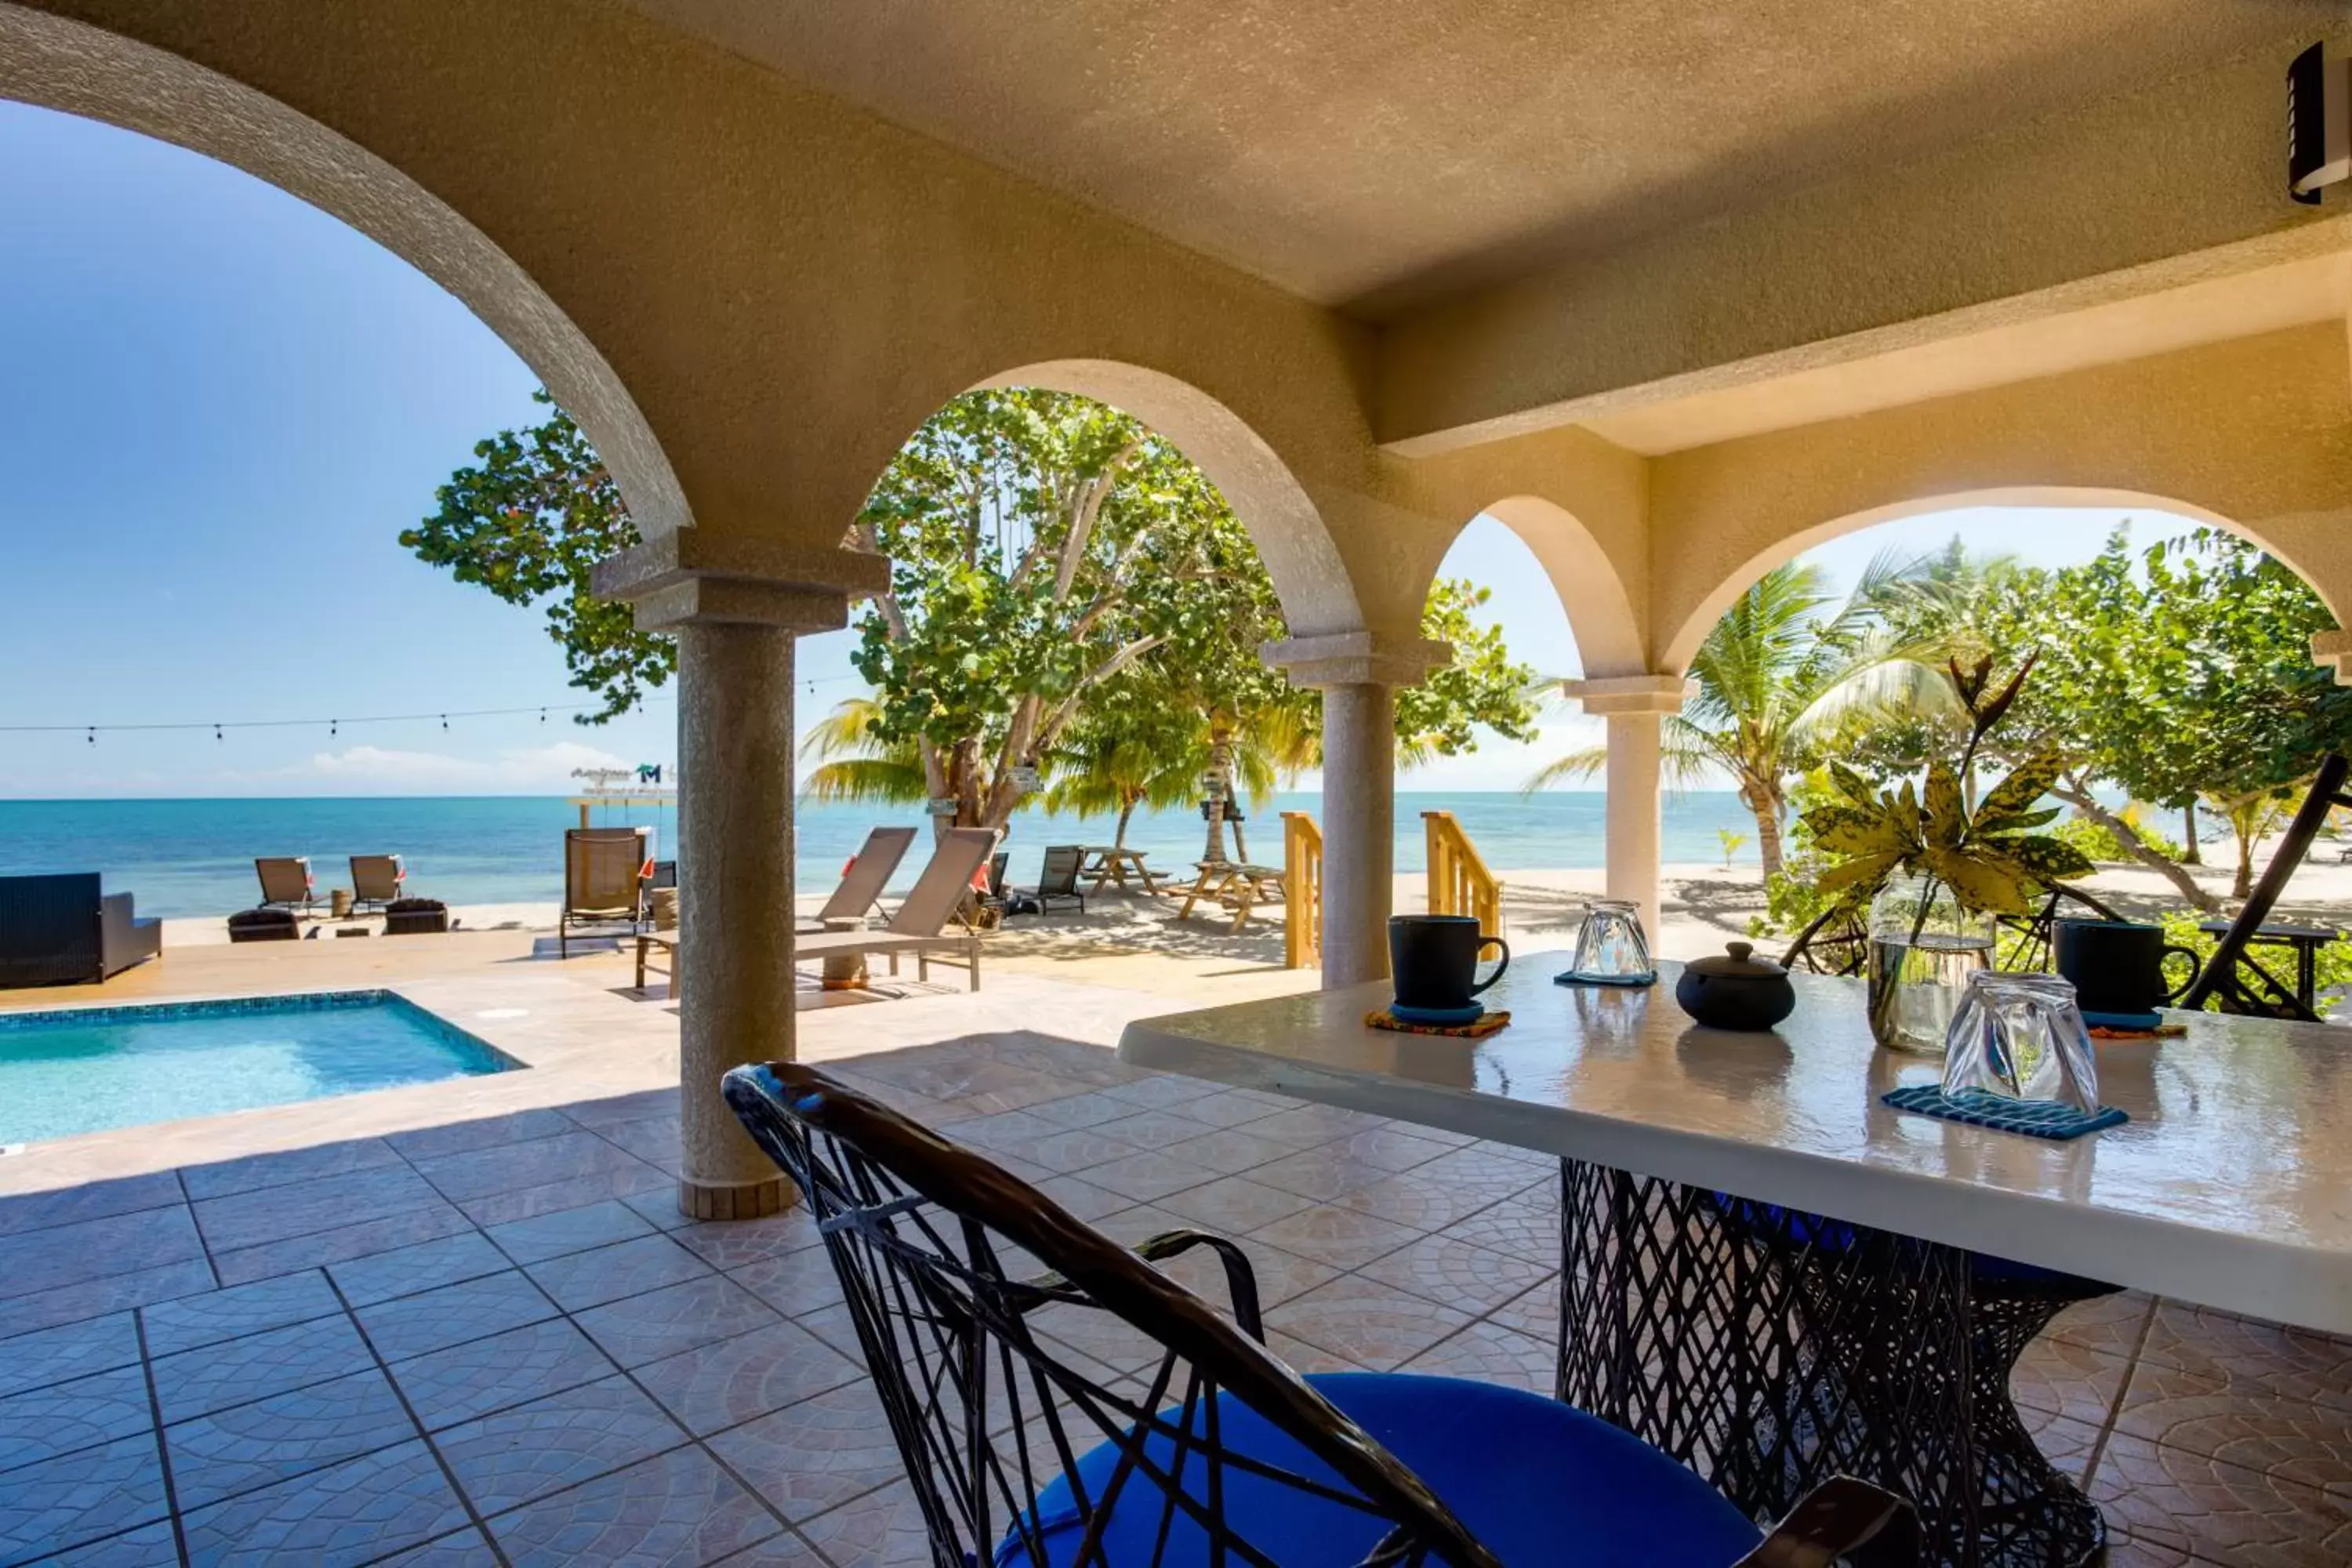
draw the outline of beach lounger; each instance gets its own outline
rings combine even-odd
[[[794,962],[813,961],[838,955],[863,954],[887,956],[895,975],[901,954],[913,954],[918,962],[919,978],[927,979],[929,963],[935,957],[966,965],[972,991],[980,988],[980,933],[967,927],[945,933],[992,850],[998,835],[990,828],[954,828],[943,837],[917,882],[888,923],[878,930],[830,932],[794,939]]]
[[[257,858],[255,863],[262,891],[261,908],[283,908],[308,913],[316,904],[315,886],[307,858]]]
[[[813,932],[829,930],[827,923],[864,919],[878,903],[884,889],[917,835],[915,827],[876,827],[848,865],[838,885],[812,922],[801,922],[796,929]]]
[[[1086,850],[1080,846],[1048,847],[1045,851],[1038,885],[1026,895],[1041,914],[1052,912],[1056,903],[1075,903],[1082,916],[1085,911],[1085,897],[1078,888],[1079,872],[1086,858]]]
[[[650,867],[650,829],[640,826],[566,829],[564,836],[565,868],[565,901],[559,921],[559,951],[568,959],[568,939],[575,928],[623,926],[633,935],[644,923],[644,895]]]
[[[379,910],[404,896],[402,889],[406,871],[401,856],[392,855],[355,855],[350,858],[353,912],[360,912],[371,907]]]

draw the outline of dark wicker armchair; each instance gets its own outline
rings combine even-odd
[[[1769,1540],[1696,1476],[1617,1428],[1536,1394],[1455,1379],[1364,1373],[1299,1377],[1259,1344],[1255,1289],[1245,1255],[1233,1243],[1192,1229],[1165,1233],[1129,1253],[992,1163],[805,1066],[778,1062],[730,1071],[724,1091],[747,1129],[799,1185],[818,1222],[927,1526],[937,1568],[1160,1568],[1179,1563],[1292,1568],[1581,1560],[1598,1563],[1692,1564],[1916,1562],[1916,1527],[1899,1499],[1841,1480],[1814,1493]],[[1205,1246],[1222,1258],[1232,1298],[1230,1320],[1149,1262]],[[1122,1376],[1068,1346],[1108,1331],[1149,1342],[1155,1359]]]

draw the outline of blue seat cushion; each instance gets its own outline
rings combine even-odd
[[[1314,1374],[1306,1380],[1417,1474],[1495,1556],[1507,1565],[1575,1564],[1580,1568],[1727,1568],[1758,1545],[1761,1532],[1696,1475],[1614,1426],[1553,1400],[1487,1384],[1415,1373]],[[1223,1514],[1233,1531],[1283,1568],[1341,1568],[1360,1563],[1391,1526],[1363,1511],[1228,1466],[1223,1474]],[[1103,1539],[1109,1568],[1185,1567],[1212,1562],[1207,1537],[1194,1521],[1176,1514],[1164,1556],[1154,1557],[1166,1501],[1157,1484],[1133,1472],[1119,1493]],[[1223,1448],[1342,1489],[1337,1477],[1297,1443],[1228,1394],[1219,1395],[1217,1416]],[[1071,1568],[1087,1530],[1067,1475],[1053,1481],[1036,1499],[1046,1561],[1039,1563],[1014,1534],[996,1552],[996,1568]],[[1081,1457],[1076,1468],[1088,1498],[1099,1500],[1119,1460],[1118,1449],[1108,1443]],[[1204,1466],[1197,1453],[1187,1456],[1186,1491],[1205,1502]],[[1171,1466],[1175,1446],[1162,1435],[1150,1446],[1155,1464]]]
[[[1719,1192],[1711,1194],[1715,1203],[1729,1217],[1749,1228],[1778,1232],[1795,1245],[1814,1247],[1824,1251],[1843,1252],[1852,1249],[1859,1239],[1855,1227],[1843,1221],[1763,1204]],[[2094,1295],[2110,1292],[2114,1288],[2060,1271],[1973,1251],[1969,1256],[1971,1275],[1978,1283],[2017,1286]]]

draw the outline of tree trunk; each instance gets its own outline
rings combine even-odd
[[[1125,846],[1125,839],[1134,810],[1139,802],[1140,796],[1129,796],[1122,805],[1118,817],[1114,839],[1115,845],[1123,849]]]
[[[2086,786],[2053,784],[2050,794],[2075,806],[2084,816],[2102,826],[2140,864],[2158,872],[2171,883],[2181,897],[2200,911],[2210,915],[2217,910],[2220,902],[2203,889],[2182,867],[2149,847],[2123,820],[2096,800]]]
[[[2249,828],[2254,825],[2251,817],[2242,817],[2233,825],[2237,848],[2237,863],[2232,884],[2231,897],[2242,901],[2251,895],[2253,876],[2252,862],[2257,840]]]
[[[1224,824],[1222,803],[1229,795],[1231,784],[1232,743],[1230,732],[1220,731],[1212,734],[1208,772],[1216,784],[1208,793],[1213,804],[1210,807],[1205,837],[1203,859],[1213,862],[1227,861],[1224,844]]]
[[[2191,866],[2202,865],[2196,800],[2192,797],[2183,806],[2184,833],[2182,864]]]
[[[1781,872],[1783,866],[1783,852],[1781,825],[1777,804],[1769,805],[1750,801],[1750,807],[1757,825],[1760,863],[1763,875],[1767,879]]]

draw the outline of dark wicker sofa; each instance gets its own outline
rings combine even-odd
[[[134,916],[132,894],[126,892],[102,896],[100,875],[92,873],[0,877],[0,988],[100,982],[134,964],[161,954],[162,921]]]

